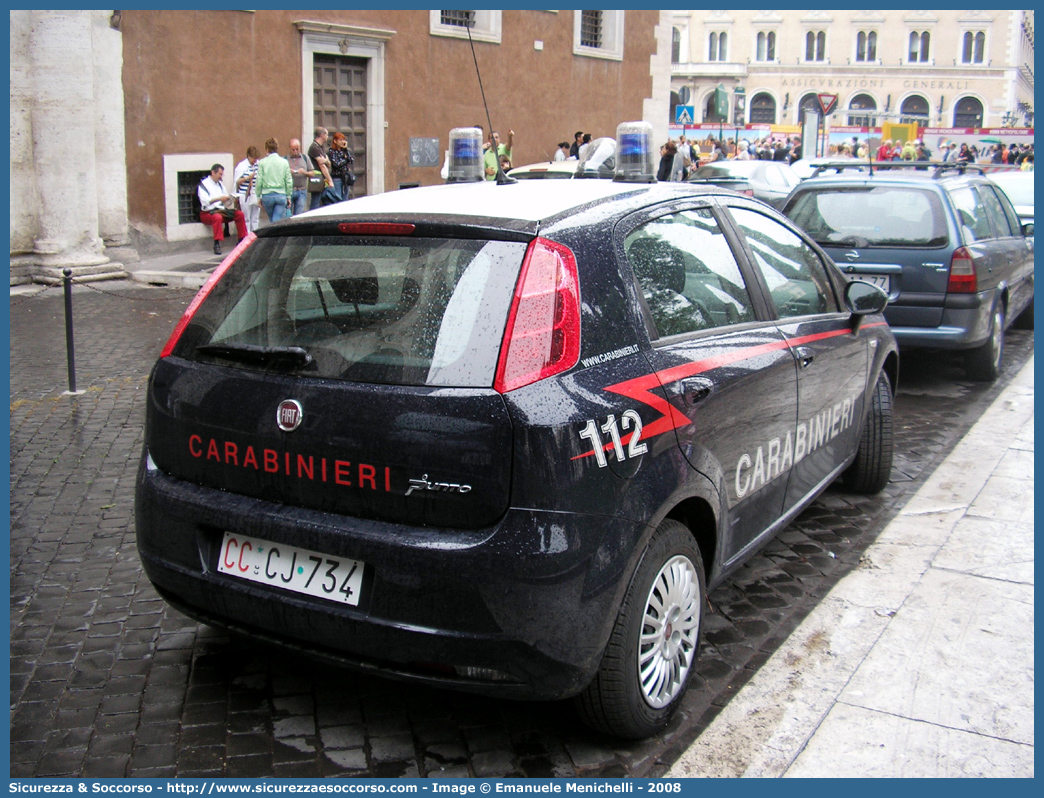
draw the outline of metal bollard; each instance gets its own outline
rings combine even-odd
[[[77,395],[76,382],[73,327],[71,283],[72,268],[64,268],[63,273],[66,337],[67,348],[68,378],[69,386],[68,395]]]

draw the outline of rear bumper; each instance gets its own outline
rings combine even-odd
[[[433,529],[367,521],[242,497],[179,480],[147,466],[144,456],[137,481],[136,516],[138,550],[146,573],[163,597],[187,614],[209,624],[242,632],[357,668],[483,694],[532,699],[560,699],[582,691],[598,667],[646,530],[643,524],[618,518],[512,509],[495,526],[481,530]],[[359,607],[349,607],[217,573],[216,554],[224,530],[363,561],[368,571]]]
[[[928,327],[906,326],[900,325],[890,327],[901,347],[933,348],[958,350],[974,348],[981,345],[989,337],[993,302],[993,291],[978,294],[960,295],[947,295],[942,310],[941,320],[937,326]],[[939,308],[925,308],[926,315],[938,316]],[[903,311],[911,310],[904,306]]]

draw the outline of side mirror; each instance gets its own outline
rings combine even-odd
[[[1022,225],[1022,230],[1024,237],[1034,237],[1034,222],[1028,222]]]
[[[870,283],[858,280],[854,280],[847,283],[844,292],[844,302],[846,307],[853,315],[860,316],[881,313],[887,305],[888,297],[884,290]]]

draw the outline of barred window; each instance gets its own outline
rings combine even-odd
[[[623,52],[625,10],[574,10],[574,42],[573,51],[575,55],[603,58],[614,60],[622,60]]]
[[[581,46],[597,48],[602,47],[602,11],[598,10],[583,10],[581,18],[581,30],[580,39]]]
[[[461,27],[474,28],[476,19],[474,10],[440,10],[440,24]]]
[[[197,171],[177,172],[178,192],[178,224],[185,224],[198,222],[201,208],[197,193],[200,181],[211,175],[209,170]]]
[[[453,38],[458,38],[499,44],[501,40],[501,20],[502,12],[498,10],[429,10],[429,31],[431,35]]]

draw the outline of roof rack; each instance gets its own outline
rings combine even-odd
[[[873,171],[910,170],[926,171],[929,167],[933,169],[932,178],[937,179],[952,173],[962,175],[968,170],[974,171],[981,175],[986,174],[986,169],[982,166],[975,164],[963,162],[921,161],[876,161],[849,159],[817,164],[810,178],[814,178],[825,172],[840,173],[847,170],[869,171],[872,176]]]
[[[867,160],[846,159],[844,160],[821,162],[816,164],[810,177],[814,178],[825,172],[829,172],[840,173],[848,169],[865,170],[870,164]]]
[[[986,171],[982,166],[968,162],[955,161],[957,162],[930,162],[937,166],[932,176],[933,180],[946,175],[947,172],[956,171],[958,175],[963,175],[966,171],[971,170],[976,172],[980,175],[985,175]]]

